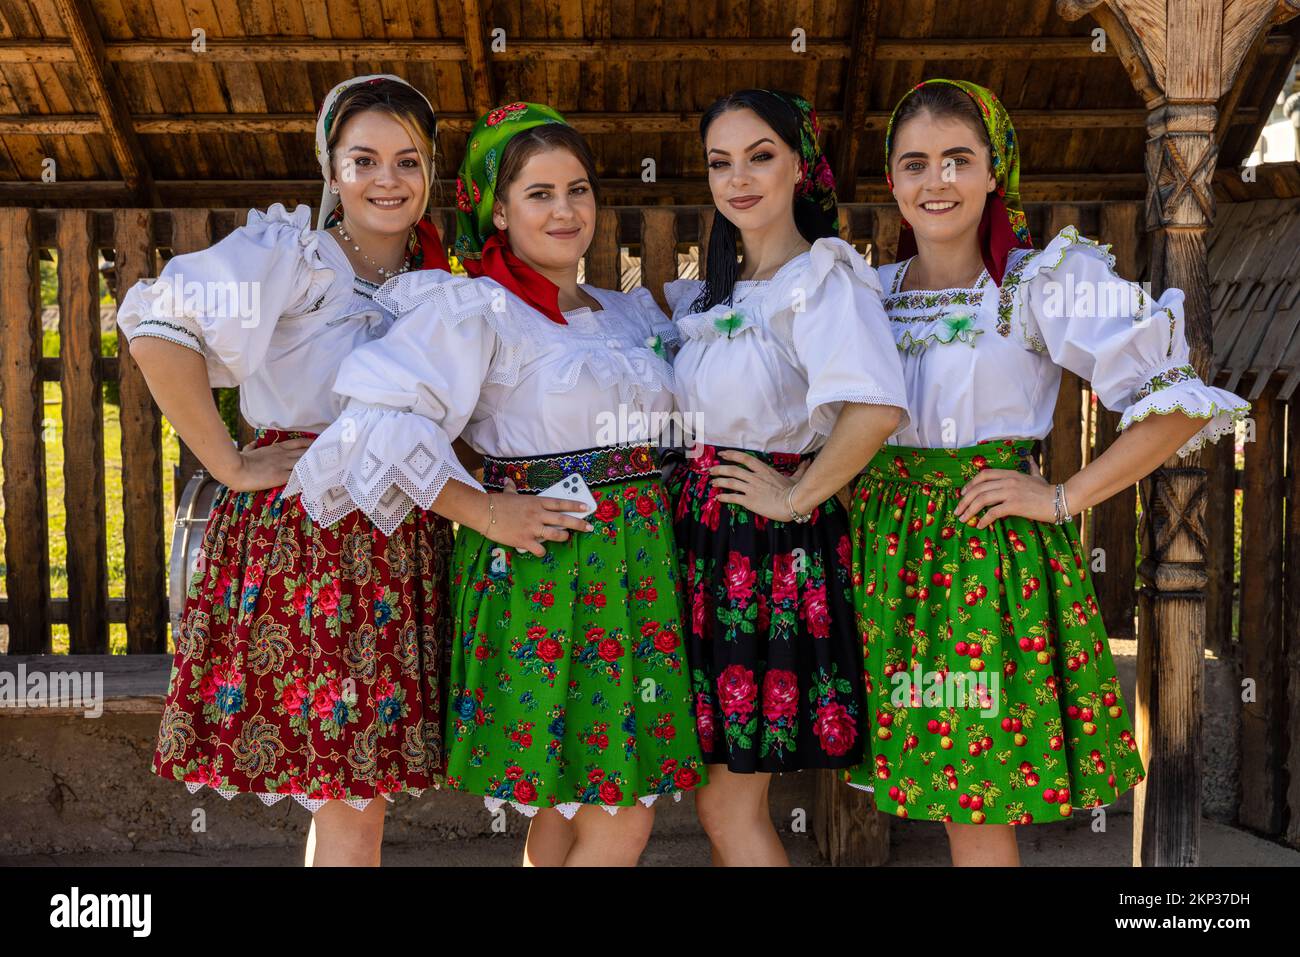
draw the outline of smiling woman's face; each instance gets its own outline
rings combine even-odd
[[[504,196],[498,191],[493,221],[498,229],[507,228],[511,250],[534,266],[565,271],[575,267],[593,240],[597,206],[592,186],[582,162],[568,149],[552,148],[534,154],[523,164],[518,175],[505,188]]]
[[[989,150],[983,136],[969,123],[955,117],[937,117],[926,110],[910,118],[895,132],[891,160],[893,193],[902,214],[920,238],[939,243],[951,243],[977,231],[988,193],[996,187]]]
[[[719,115],[708,127],[705,143],[709,185],[716,208],[742,231],[761,230],[784,219],[793,221],[793,198],[799,175],[799,157],[758,114],[749,109],[731,109]]]
[[[334,185],[339,188],[339,197],[348,220],[356,227],[380,234],[404,233],[424,213],[426,188],[419,152],[403,125],[382,111],[370,109],[357,113],[348,119],[332,151],[334,170]]]

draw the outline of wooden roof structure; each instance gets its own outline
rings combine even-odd
[[[316,106],[333,83],[361,72],[396,72],[426,92],[441,116],[438,148],[444,185],[475,118],[495,104],[524,98],[549,102],[590,138],[611,201],[636,204],[708,202],[697,132],[699,113],[720,93],[749,85],[799,91],[817,106],[843,201],[887,201],[879,165],[888,111],[907,88],[928,75],[961,76],[990,86],[1005,100],[1022,135],[1025,200],[1140,199],[1147,189],[1143,160],[1148,108],[1116,51],[1124,38],[1100,34],[1095,20],[1044,0],[860,0],[384,0],[0,0],[0,205],[75,206],[245,206],[318,197],[312,135]],[[1300,55],[1300,18],[1260,31],[1219,106],[1219,165],[1231,167],[1248,156],[1290,64]],[[643,181],[644,159],[655,160],[653,181]]]
[[[1242,202],[1223,206],[1211,236],[1208,250],[1211,283],[1211,309],[1214,316],[1214,373],[1227,372],[1226,387],[1256,401],[1274,375],[1284,376],[1277,398],[1289,401],[1300,379],[1300,271],[1300,197]]]

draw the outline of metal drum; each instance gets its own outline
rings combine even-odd
[[[183,491],[176,515],[173,531],[169,571],[169,611],[174,636],[178,634],[189,582],[198,567],[206,526],[217,495],[223,486],[203,469],[193,475]]]

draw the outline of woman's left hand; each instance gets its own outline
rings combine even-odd
[[[811,460],[804,459],[792,475],[785,475],[753,456],[737,450],[723,450],[718,453],[720,457],[733,464],[714,465],[709,469],[711,482],[724,492],[717,497],[720,502],[740,505],[757,514],[775,521],[791,521],[791,513],[787,498],[789,491],[807,470]]]
[[[983,509],[987,510],[974,527],[985,529],[997,519],[1009,516],[1017,516],[1050,523],[1055,521],[1055,487],[1040,477],[1009,469],[988,468],[982,471],[963,486],[955,515],[960,521],[967,522]]]

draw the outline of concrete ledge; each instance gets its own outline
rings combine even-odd
[[[84,852],[205,852],[267,847],[303,847],[310,818],[309,812],[288,797],[269,808],[253,795],[239,795],[228,801],[206,787],[191,795],[182,783],[155,777],[149,769],[157,728],[156,715],[107,712],[98,720],[69,716],[0,720],[0,855],[57,854]],[[508,808],[498,819],[486,811],[481,797],[454,792],[427,792],[419,798],[400,794],[389,808],[385,844],[454,842],[475,838],[524,834],[529,820]],[[789,831],[800,807],[809,828],[815,780],[813,775],[783,775],[773,783],[772,806],[778,825]],[[657,801],[655,834],[703,835],[695,816],[692,796],[679,801]],[[504,823],[504,833],[493,829]]]
[[[101,696],[104,713],[132,713],[161,715],[168,687],[173,656],[168,654],[147,655],[17,655],[0,657],[0,717],[48,717],[85,714],[86,708],[76,704],[50,704],[51,699],[71,693],[83,701],[93,693]]]
[[[25,698],[21,706],[0,709],[0,855],[148,852],[200,853],[264,847],[302,848],[311,815],[289,797],[270,807],[253,795],[239,795],[228,801],[206,787],[191,795],[182,783],[153,776],[150,766],[172,661],[170,654],[139,656],[0,656],[0,673],[16,676],[70,671],[102,673],[102,715],[88,719],[82,707],[46,707]],[[523,835],[529,821],[509,808],[500,819],[486,812],[481,797],[460,793],[427,792],[419,798],[399,794],[387,813],[386,843],[396,845],[499,836],[493,822],[504,823],[506,835]],[[773,782],[772,805],[778,824],[789,830],[799,808],[811,814],[815,781],[812,775],[784,775]],[[680,801],[657,801],[656,834],[702,835],[690,796]]]
[[[102,716],[87,719],[82,708],[39,706],[25,696],[21,706],[0,708],[0,856],[84,853],[233,853],[242,848],[302,848],[311,815],[289,798],[269,807],[250,794],[227,801],[207,788],[191,796],[182,783],[156,778],[149,769],[172,660],[170,655],[138,656],[0,656],[0,672],[15,680],[21,664],[26,675],[76,671],[102,674]],[[1233,669],[1227,662],[1206,658],[1203,805],[1205,816],[1229,822],[1235,818],[1239,706]],[[399,797],[389,810],[385,844],[418,846],[499,837],[480,797],[452,792]],[[791,830],[803,809],[804,824],[810,828],[816,777],[811,774],[780,775],[772,785],[772,809],[779,828],[792,837],[806,836]],[[655,834],[703,840],[690,796],[681,802],[658,801]],[[1129,701],[1133,702],[1136,642],[1113,642],[1120,680]],[[520,837],[528,820],[508,809],[504,816],[505,836]],[[1107,810],[1111,816],[1131,816],[1131,792]]]

